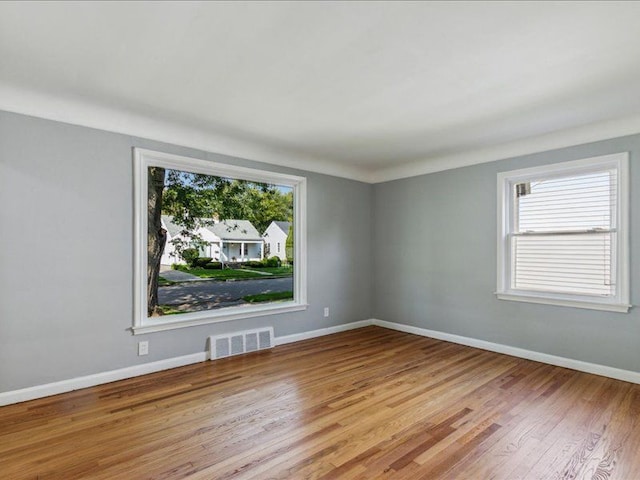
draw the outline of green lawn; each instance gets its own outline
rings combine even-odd
[[[233,269],[207,269],[200,267],[195,267],[191,268],[184,265],[179,265],[178,270],[203,278],[222,279],[220,280],[233,279],[260,278],[269,278],[265,273],[277,276],[293,275],[293,268],[290,266],[257,268],[243,267],[239,270]],[[165,283],[160,283],[160,287],[175,284],[161,278],[160,281]],[[259,272],[263,272],[262,276]]]
[[[285,291],[283,292],[275,292],[259,294],[254,295],[250,295],[243,297],[243,301],[244,300],[250,303],[268,302],[272,301],[285,300],[293,300],[293,292],[289,291]]]
[[[175,284],[175,282],[171,281],[166,279],[161,276],[159,276],[158,281],[158,285],[161,286],[170,286]]]
[[[288,266],[287,267],[283,266],[284,267],[274,267],[254,268],[246,267],[247,270],[253,270],[257,272],[262,272],[269,273],[275,275],[287,275],[293,273],[293,268]]]
[[[203,278],[228,279],[256,278],[261,277],[265,277],[260,274],[248,271],[228,269],[221,270],[207,269],[199,267],[193,268],[181,268],[180,270],[193,275]]]
[[[158,305],[158,309],[162,312],[163,315],[171,315],[185,313],[185,312],[176,309],[169,305]]]

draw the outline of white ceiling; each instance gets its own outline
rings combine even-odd
[[[259,160],[370,181],[380,181],[640,131],[640,2],[286,2],[226,3],[170,2],[0,3],[0,108]]]

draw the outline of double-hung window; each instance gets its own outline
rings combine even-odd
[[[498,269],[497,296],[501,299],[624,312],[629,309],[628,208],[628,153],[621,153],[507,172],[498,173]]]

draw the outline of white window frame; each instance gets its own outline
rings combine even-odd
[[[628,312],[630,306],[629,263],[629,156],[628,152],[613,154],[499,173],[497,177],[497,288],[496,295],[498,299],[618,312]],[[524,290],[511,289],[512,262],[511,235],[515,225],[513,194],[515,184],[535,180],[575,174],[581,174],[612,168],[617,170],[617,186],[616,251],[617,255],[616,274],[616,296],[605,297],[565,294]]]
[[[140,334],[235,320],[259,316],[279,314],[307,309],[307,286],[306,203],[306,177],[297,176],[219,163],[188,157],[138,148],[133,149],[134,178],[134,305],[133,334]],[[203,174],[290,187],[293,189],[294,207],[294,300],[286,302],[276,302],[260,305],[250,305],[234,306],[199,312],[192,312],[161,317],[147,317],[147,234],[148,168],[154,166]]]

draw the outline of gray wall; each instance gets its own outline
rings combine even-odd
[[[371,318],[371,271],[372,185],[334,177],[273,166],[82,127],[0,112],[0,392],[12,390],[204,351],[208,335],[273,325],[277,337]],[[308,311],[180,329],[132,337],[132,267],[133,235],[132,206],[132,146],[304,176],[308,177]],[[137,341],[150,340],[150,355],[137,357]],[[331,307],[330,318],[322,318],[323,306]]]
[[[619,314],[503,301],[495,299],[496,255],[496,173],[502,171],[623,151],[631,151],[631,271],[632,303],[639,302],[637,283],[640,266],[640,209],[635,208],[639,201],[640,169],[636,168],[640,151],[640,135],[628,137],[374,185],[244,160],[67,124],[0,112],[0,392],[48,383],[203,351],[209,335],[273,324],[277,337],[371,318],[372,317],[640,372],[640,313]],[[308,177],[308,311],[132,336],[129,329],[132,323],[132,146],[304,176]],[[137,357],[137,341],[150,340],[150,356]],[[324,305],[332,309],[327,320],[322,315]]]
[[[631,304],[640,302],[638,287],[640,264],[640,184],[640,135],[636,135],[543,153],[483,164],[374,185],[374,227],[373,240],[376,256],[373,302],[374,318],[435,330],[634,371],[640,371],[640,311],[634,308],[628,314],[614,313],[497,300],[494,294],[496,286],[496,176],[498,172],[625,151],[630,151],[631,167]]]

